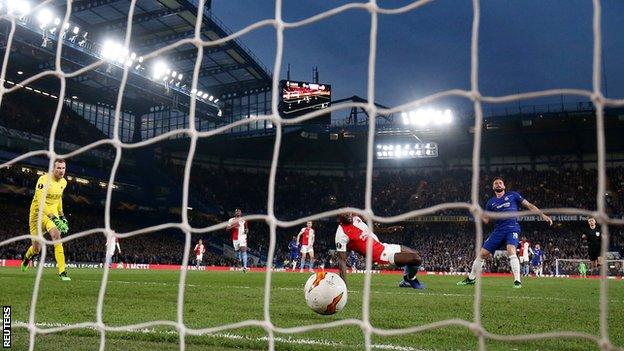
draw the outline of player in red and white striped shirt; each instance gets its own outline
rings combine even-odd
[[[301,229],[297,237],[297,242],[301,244],[301,250],[300,248],[301,256],[301,261],[300,272],[303,272],[305,267],[306,255],[309,255],[309,271],[314,272],[313,268],[314,264],[314,251],[313,246],[315,238],[315,231],[312,227],[313,222],[308,221],[305,227]]]
[[[196,265],[198,268],[201,264],[203,260],[203,255],[205,252],[205,248],[201,239],[200,238],[197,244],[196,244],[194,248],[194,252],[196,257]]]
[[[336,233],[335,241],[341,278],[346,282],[347,262],[347,250],[352,250],[365,256],[368,237],[370,236],[372,240],[372,259],[374,263],[386,264],[390,263],[400,267],[405,267],[406,274],[404,276],[404,280],[411,286],[416,289],[423,289],[426,287],[418,281],[416,275],[421,264],[422,260],[418,252],[410,248],[401,245],[381,243],[378,238],[362,220],[362,219],[349,213],[339,215],[338,220],[339,224]]]
[[[243,270],[245,273],[247,270],[247,264],[248,260],[247,247],[248,222],[241,218],[242,212],[240,208],[235,209],[235,216],[229,219],[226,229],[230,231],[232,238],[233,246],[237,257],[242,264]]]

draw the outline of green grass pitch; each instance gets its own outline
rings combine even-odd
[[[492,278],[483,280],[482,323],[489,332],[503,335],[535,333],[569,330],[599,335],[599,281],[556,278],[525,278],[523,289],[512,289],[510,278]],[[473,286],[455,286],[462,277],[444,276],[424,276],[420,279],[429,287],[424,291],[397,287],[399,275],[374,275],[372,281],[371,308],[371,322],[374,327],[389,329],[403,328],[453,318],[473,320]],[[265,275],[260,273],[188,271],[185,295],[184,316],[188,328],[204,328],[251,319],[262,320]],[[163,271],[115,270],[110,272],[103,314],[106,325],[117,326],[159,320],[176,320],[179,271]],[[96,304],[102,274],[101,270],[75,269],[70,271],[73,282],[60,282],[52,269],[45,269],[41,283],[35,318],[42,328],[84,322],[95,322]],[[290,327],[362,317],[363,274],[349,275],[348,303],[343,311],[333,316],[320,316],[308,309],[304,301],[302,288],[309,274],[275,272],[272,276],[272,289],[270,307],[272,322],[279,327]],[[372,341],[376,350],[473,350],[478,348],[477,338],[465,327],[452,326],[421,333],[388,337],[374,336]],[[33,268],[24,274],[16,268],[2,268],[0,272],[0,305],[12,305],[13,335],[13,350],[28,350],[28,331],[15,325],[19,322],[27,322],[35,274]],[[288,335],[276,333],[276,350],[362,350],[364,342],[362,330],[356,325]],[[228,330],[212,335],[186,337],[186,350],[262,350],[268,347],[265,330],[258,327]],[[158,327],[138,332],[106,332],[106,350],[179,350],[179,339],[173,327]],[[98,350],[100,335],[96,330],[82,329],[37,336],[35,350]],[[591,340],[557,338],[526,342],[486,341],[487,350],[598,350],[597,344]],[[616,347],[624,347],[624,280],[610,280],[609,285],[609,337]]]

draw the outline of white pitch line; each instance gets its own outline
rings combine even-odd
[[[363,344],[346,344],[341,342],[337,342],[329,340],[317,339],[307,339],[287,337],[274,337],[275,342],[297,345],[303,345],[337,347],[346,347],[358,349],[362,348]],[[205,334],[200,336],[219,339],[240,340],[259,342],[264,342],[268,341],[268,337],[252,337],[238,334],[224,333],[218,333],[214,334]],[[168,330],[160,330],[145,328],[144,329],[121,331],[107,331],[107,333],[119,333],[126,332],[133,333],[165,335],[177,335],[178,331]],[[398,351],[428,351],[425,349],[417,349],[412,347],[386,344],[373,344],[372,347],[376,349]],[[39,322],[35,325],[40,328],[49,328],[70,327],[71,324]],[[15,321],[14,326],[18,328],[28,328],[28,323],[21,321]],[[81,328],[81,329],[99,330],[92,327]]]

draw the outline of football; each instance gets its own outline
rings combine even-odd
[[[304,292],[306,303],[311,309],[317,313],[325,315],[330,315],[342,310],[347,302],[347,288],[345,283],[338,274],[326,272],[318,272],[309,277],[305,285]]]

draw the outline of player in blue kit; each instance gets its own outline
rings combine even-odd
[[[358,257],[356,253],[352,250],[351,250],[348,257],[348,263],[351,268],[353,272],[357,270]]]
[[[535,248],[533,251],[533,256],[531,260],[531,265],[535,274],[537,277],[541,277],[543,272],[543,263],[545,258],[544,256],[544,252],[540,245],[541,244],[536,244]]]
[[[292,240],[289,242],[288,246],[290,253],[290,259],[293,271],[296,268],[296,264],[299,257],[299,245],[297,241],[296,236],[293,236]]]
[[[481,271],[484,260],[498,249],[505,246],[514,278],[514,288],[521,288],[520,273],[520,265],[519,260],[516,254],[516,249],[519,242],[518,238],[521,231],[517,217],[503,218],[495,220],[494,229],[484,243],[481,249],[480,254],[473,263],[471,271],[467,278],[456,284],[461,285],[471,285],[475,283],[476,275]],[[504,181],[500,176],[493,179],[493,188],[495,195],[486,203],[486,210],[492,212],[517,212],[522,206],[532,211],[539,212],[541,217],[551,226],[553,222],[552,219],[543,213],[534,205],[525,199],[517,192],[506,192]],[[487,215],[483,215],[482,220],[488,224],[490,219]]]

